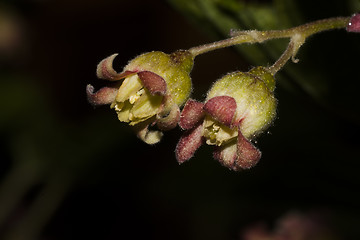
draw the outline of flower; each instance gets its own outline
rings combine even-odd
[[[170,54],[156,51],[143,54],[130,61],[121,73],[117,73],[112,67],[113,61],[117,54],[111,55],[100,62],[97,67],[97,76],[102,79],[113,81],[123,80],[120,84],[104,87],[94,93],[94,88],[90,85],[87,86],[87,94],[89,102],[94,105],[110,104],[111,108],[115,109],[119,120],[133,126],[139,138],[149,144],[154,144],[160,141],[163,134],[161,131],[150,131],[149,126],[155,125],[161,130],[169,130],[177,126],[180,116],[180,111],[179,107],[185,103],[189,96],[192,88],[191,79],[189,75],[193,65],[193,61],[194,57],[187,51],[180,50]]]
[[[271,124],[276,114],[277,101],[274,96],[275,81],[272,75],[263,67],[258,67],[246,72],[235,72],[226,75],[214,84],[208,93],[204,104],[191,99],[186,103],[182,111],[179,124],[182,129],[187,130],[180,139],[176,148],[176,157],[179,163],[183,163],[192,157],[196,150],[205,142],[209,145],[215,145],[214,158],[227,167],[233,170],[248,169],[255,165],[261,157],[261,152],[250,142]]]

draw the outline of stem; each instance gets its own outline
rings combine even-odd
[[[278,33],[282,33],[282,30],[276,31],[263,31],[252,30],[248,31],[240,31],[235,34],[237,35],[230,38],[199,46],[189,49],[189,52],[195,57],[204,53],[223,48],[241,44],[244,43],[260,43],[264,41],[269,39],[280,38]],[[282,36],[285,37],[289,37],[292,35],[288,35],[286,36]]]
[[[287,48],[280,57],[272,66],[268,68],[268,71],[274,76],[287,62],[291,57],[292,59],[292,61],[297,64],[298,60],[299,59],[295,59],[296,52],[298,51],[301,46],[305,41],[305,38],[300,35],[297,34],[293,36],[290,41]]]
[[[207,44],[195,47],[189,49],[189,52],[195,57],[202,54],[218,49],[241,44],[244,43],[260,43],[270,39],[289,38],[293,39],[297,35],[299,40],[304,41],[308,37],[312,35],[323,31],[347,27],[351,17],[337,17],[335,18],[330,18],[316,21],[302,25],[296,27],[283,30],[257,31],[258,30],[242,31],[238,31],[230,38]],[[292,53],[296,53],[301,46],[303,42],[299,43],[294,42],[293,45]],[[286,61],[292,56],[283,56],[284,58],[288,57]],[[286,52],[287,55],[290,51]]]
[[[268,68],[269,73],[270,73],[274,76],[287,62],[293,55],[294,44],[291,40],[287,48],[281,56],[272,66]]]

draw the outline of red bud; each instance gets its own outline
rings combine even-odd
[[[346,29],[349,32],[360,32],[360,14],[354,14],[350,19],[350,20]]]

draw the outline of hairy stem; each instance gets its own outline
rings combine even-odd
[[[190,53],[195,57],[202,54],[218,49],[241,44],[244,43],[260,43],[272,39],[287,38],[291,38],[289,46],[282,56],[280,57],[281,61],[277,61],[271,68],[276,73],[286,62],[291,57],[293,57],[304,42],[306,38],[312,35],[323,31],[342,28],[347,28],[350,18],[351,17],[337,17],[335,18],[330,18],[316,21],[295,27],[283,30],[257,31],[258,30],[242,31],[238,31],[233,33],[231,38],[226,39],[219,41],[195,47],[189,49]]]
[[[305,41],[305,38],[300,35],[294,35],[291,39],[286,49],[280,57],[272,66],[268,68],[268,71],[273,75],[275,75],[287,62],[291,57],[293,59],[291,60],[295,63],[299,62],[297,61],[299,60],[294,57],[301,46]]]

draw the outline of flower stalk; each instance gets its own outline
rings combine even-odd
[[[295,55],[308,37],[324,31],[336,29],[347,28],[349,24],[351,17],[338,17],[334,18],[330,18],[316,21],[291,28],[282,30],[276,30],[260,31],[256,30],[242,31],[233,31],[230,38],[211,43],[198,46],[189,49],[189,52],[195,57],[202,54],[215,50],[245,43],[261,43],[267,40],[285,38],[290,38],[290,43],[284,53],[274,65],[269,68],[269,70],[273,75],[282,68],[291,57],[294,62],[296,62]]]
[[[138,137],[148,144],[157,144],[163,136],[163,131],[168,131],[179,125],[184,132],[177,145],[175,151],[177,161],[181,164],[190,159],[202,144],[214,145],[213,157],[226,167],[235,171],[251,168],[257,164],[262,155],[261,151],[254,145],[255,138],[269,127],[276,117],[277,101],[274,91],[276,86],[275,75],[290,59],[297,63],[296,54],[309,36],[325,31],[344,28],[348,32],[360,32],[360,14],[355,14],[350,17],[339,17],[320,20],[283,30],[255,31],[233,31],[230,38],[184,50],[179,50],[171,54],[155,51],[142,54],[130,61],[124,68],[122,72],[118,72],[113,69],[113,61],[117,54],[112,55],[102,60],[97,67],[97,77],[113,82],[95,92],[94,87],[89,84],[86,89],[88,100],[94,106],[109,104],[116,112],[119,120],[127,123],[133,127]],[[279,58],[269,67],[257,66],[246,72],[236,71],[227,74],[214,83],[208,92],[204,102],[200,102],[190,98],[192,90],[192,83],[190,75],[196,56],[218,49],[246,43],[261,43],[268,40],[281,38],[290,38],[287,47]],[[155,126],[159,130],[152,130]]]

